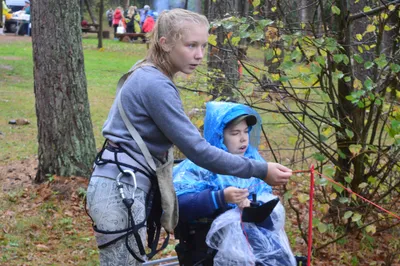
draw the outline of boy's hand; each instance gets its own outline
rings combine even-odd
[[[250,200],[247,198],[245,199],[241,202],[238,204],[238,207],[242,210],[244,209],[242,208],[249,207],[250,207]]]
[[[224,189],[224,196],[225,200],[227,203],[231,203],[238,204],[244,200],[248,197],[249,193],[247,189],[241,189],[234,187],[231,186]]]
[[[267,175],[264,179],[264,181],[268,184],[272,186],[284,185],[288,182],[289,178],[292,174],[292,170],[280,164],[276,163],[270,163],[269,161],[268,166],[268,171]]]

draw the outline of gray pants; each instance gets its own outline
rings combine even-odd
[[[97,226],[99,230],[112,231],[126,229],[128,226],[128,215],[127,208],[124,204],[117,188],[115,180],[106,177],[92,176],[87,191],[87,207],[90,215]],[[126,238],[125,237],[108,246],[100,249],[100,265],[104,266],[137,265],[141,265],[129,252],[125,244]],[[138,188],[135,192],[134,203],[131,208],[133,217],[136,225],[145,219],[146,203],[147,194],[142,190]],[[123,234],[117,234],[113,235],[96,233],[96,239],[99,245],[106,243]],[[131,248],[137,256],[141,257],[134,236],[130,234],[129,239],[129,244]],[[124,190],[126,198],[132,198],[133,186],[124,183]],[[146,227],[142,227],[139,232],[144,248],[146,245]]]

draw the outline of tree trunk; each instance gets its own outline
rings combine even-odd
[[[104,4],[104,0],[100,0],[100,4],[99,19],[99,24],[98,41],[98,47],[99,49],[103,47],[103,33],[102,35],[103,29],[103,20]]]
[[[74,0],[55,1],[37,0],[32,5],[32,34],[34,69],[34,90],[36,102],[35,104],[37,117],[39,147],[38,151],[39,165],[35,181],[40,182],[45,181],[46,177],[53,174],[61,176],[89,176],[96,151],[88,100],[81,35],[81,29],[79,19],[80,15],[78,1]]]
[[[224,43],[227,33],[223,27],[219,27],[212,32],[217,36],[217,45],[214,47],[209,46],[208,61],[208,71],[214,73],[215,77],[210,87],[213,95],[214,99],[221,96],[225,98],[229,98],[233,96],[232,87],[236,86],[239,79],[238,64],[236,55],[237,53],[237,48],[236,48]],[[217,19],[221,19],[225,16],[238,16],[237,1],[220,0],[221,1],[208,1],[208,19],[212,21]]]
[[[89,14],[91,18],[93,24],[96,24],[97,22],[97,21],[91,10],[91,9],[90,5],[89,0],[84,0]]]

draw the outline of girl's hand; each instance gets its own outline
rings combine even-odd
[[[248,198],[249,193],[247,189],[241,189],[234,187],[231,186],[224,189],[224,196],[225,200],[227,203],[231,203],[238,204],[244,200]]]
[[[264,181],[268,184],[272,186],[284,185],[288,182],[289,178],[292,174],[292,170],[280,164],[276,163],[270,163],[269,161],[268,166],[268,171],[267,175],[264,179]]]
[[[250,207],[250,201],[247,197],[246,199],[239,203],[238,206],[242,211],[244,209],[242,208],[249,207]]]

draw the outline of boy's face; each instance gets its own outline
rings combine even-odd
[[[203,25],[196,24],[192,22],[183,22],[188,24],[185,26],[186,30],[183,30],[181,39],[176,41],[175,45],[171,49],[169,52],[170,60],[172,64],[173,69],[172,73],[182,72],[186,74],[191,74],[201,62],[204,56],[206,46],[208,42],[208,30],[207,26]]]
[[[236,125],[231,125],[225,128],[224,131],[224,143],[230,153],[240,155],[244,155],[248,147],[249,137],[249,133],[248,126],[246,120],[242,120],[241,122]]]

